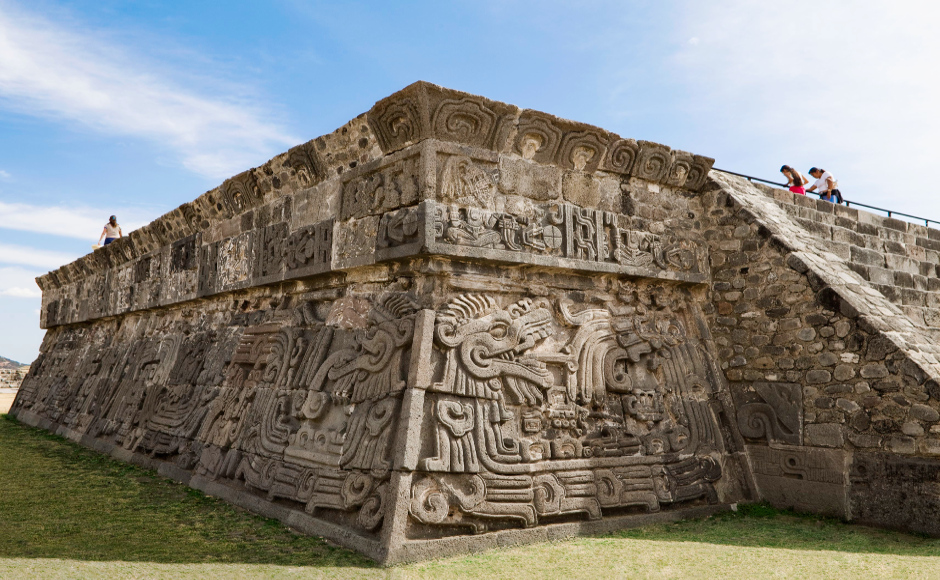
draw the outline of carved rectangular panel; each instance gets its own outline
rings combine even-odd
[[[343,183],[341,220],[364,217],[415,204],[419,202],[419,156],[413,155],[402,159],[386,162],[383,166],[369,172],[353,171]]]
[[[776,507],[787,508],[845,518],[847,514],[846,454],[844,450],[791,446],[772,447],[750,445],[746,447],[754,477],[761,496]]]
[[[194,269],[197,263],[196,256],[195,235],[176,241],[171,247],[170,262],[170,269],[171,273]]]
[[[802,444],[803,401],[801,384],[788,383],[753,382],[755,383],[732,383],[731,392],[734,399],[738,428],[742,436],[750,440],[762,440],[770,444],[777,443],[796,445]]]
[[[647,300],[646,291],[626,284],[616,300],[577,302],[568,297],[512,300],[497,294],[470,293],[454,296],[437,310],[430,382],[423,400],[420,449],[411,491],[411,539],[453,535],[449,528],[464,527],[478,532],[510,526],[534,526],[552,518],[599,519],[607,513],[646,513],[677,508],[690,502],[714,503],[720,500],[714,482],[733,480],[711,453],[726,448],[722,429],[712,409],[720,385],[714,381],[714,362],[695,332],[698,327],[680,297],[664,289],[657,306],[646,307],[642,315],[625,305]]]
[[[310,226],[302,227],[288,236],[283,246],[283,258],[287,277],[293,277],[315,274],[330,270],[332,265],[333,243],[333,220],[329,219]]]
[[[630,230],[619,225],[627,217],[603,211],[586,209],[570,204],[534,204],[526,215],[444,204],[429,200],[418,205],[384,214],[379,222],[375,247],[375,259],[379,261],[426,253],[601,272],[614,272],[653,278],[701,282],[707,278],[705,267],[706,250],[697,243],[668,233],[660,235]]]

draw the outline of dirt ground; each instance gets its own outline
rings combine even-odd
[[[15,391],[10,392],[0,391],[0,414],[6,414],[9,410],[14,400],[16,395]]]

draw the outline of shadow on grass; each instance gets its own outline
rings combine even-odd
[[[840,552],[933,557],[940,556],[940,539],[916,533],[907,533],[847,523],[838,519],[777,509],[765,503],[739,505],[737,512],[724,512],[702,520],[686,520],[673,523],[619,531],[605,536],[612,539],[620,538],[640,540],[679,542],[694,542],[721,545],[812,551],[836,551]]]
[[[55,558],[90,561],[116,561],[170,563],[227,563],[296,566],[376,568],[376,563],[352,551],[327,544],[323,539],[294,533],[277,521],[257,516],[143,469],[120,462],[45,431],[21,424],[10,415],[0,415],[0,558]]]
[[[74,560],[173,563],[226,563],[373,569],[378,565],[352,551],[328,545],[323,539],[294,533],[275,520],[261,518],[145,470],[112,459],[47,432],[20,424],[14,418],[0,415],[0,558],[57,558]],[[773,509],[765,504],[742,505],[738,510],[707,518],[626,530],[592,539],[590,543],[616,543],[618,539],[702,543],[719,545],[918,556],[940,556],[940,539],[846,524],[837,520]]]

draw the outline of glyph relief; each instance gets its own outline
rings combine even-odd
[[[417,171],[418,157],[409,157],[381,168],[382,169],[353,178],[344,184],[342,202],[342,219],[366,216],[413,204],[418,201],[419,189]]]
[[[441,174],[440,198],[445,202],[481,208],[493,206],[497,192],[496,183],[491,175],[468,157],[460,156],[451,156],[446,158]]]
[[[705,272],[705,250],[697,242],[681,238],[673,231],[659,235],[620,226],[625,217],[606,211],[583,208],[570,204],[552,204],[534,206],[528,216],[473,207],[433,204],[434,231],[436,243],[501,250],[639,268],[696,273]]]
[[[204,477],[234,481],[272,498],[290,499],[312,514],[320,508],[349,514],[364,533],[375,530],[383,520],[395,432],[407,371],[417,308],[411,296],[395,294],[377,298],[368,312],[365,328],[347,329],[325,325],[313,303],[301,304],[289,319],[235,328],[178,334],[156,333],[138,337],[128,345],[115,345],[107,336],[67,333],[60,337],[60,347],[79,340],[85,345],[64,358],[58,354],[38,361],[29,402],[22,405],[25,410],[53,417],[76,429],[134,452],[167,459]],[[329,304],[320,304],[320,311],[329,311]]]
[[[223,288],[228,288],[247,280],[250,274],[252,259],[252,236],[248,234],[243,234],[220,242],[218,253],[218,284]]]
[[[437,312],[435,327],[435,377],[426,396],[428,439],[412,488],[410,514],[421,525],[468,526],[475,532],[512,525],[531,526],[550,516],[601,518],[606,508],[627,508],[650,512],[688,501],[718,502],[714,483],[724,476],[718,456],[726,450],[716,411],[718,372],[704,345],[690,332],[689,312],[666,291],[651,296],[626,286],[620,298],[604,303],[578,303],[569,298],[504,301],[481,293],[456,296]]]

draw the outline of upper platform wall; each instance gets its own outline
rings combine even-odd
[[[694,192],[702,188],[714,160],[649,142],[626,139],[602,129],[425,83],[420,81],[387,98],[337,131],[300,145],[258,167],[227,179],[223,184],[110,245],[36,279],[44,293],[41,325],[45,328],[163,306],[233,290],[351,268],[417,253],[487,254],[488,258],[554,266],[556,256],[507,254],[513,247],[474,242],[449,244],[469,246],[453,252],[435,245],[435,216],[451,209],[433,204],[441,202],[497,211],[486,219],[499,219],[501,214],[517,216],[512,228],[546,227],[566,268],[613,271],[692,282],[703,281],[704,267],[668,268],[662,259],[626,264],[603,252],[604,241],[596,238],[593,250],[577,247],[573,223],[564,228],[565,202],[601,212],[585,219],[610,221],[623,212],[622,189],[636,187]],[[381,216],[397,209],[420,204],[410,215]],[[510,196],[510,206],[491,207],[498,193]],[[660,259],[669,240],[658,240]],[[602,237],[603,222],[594,233]]]

